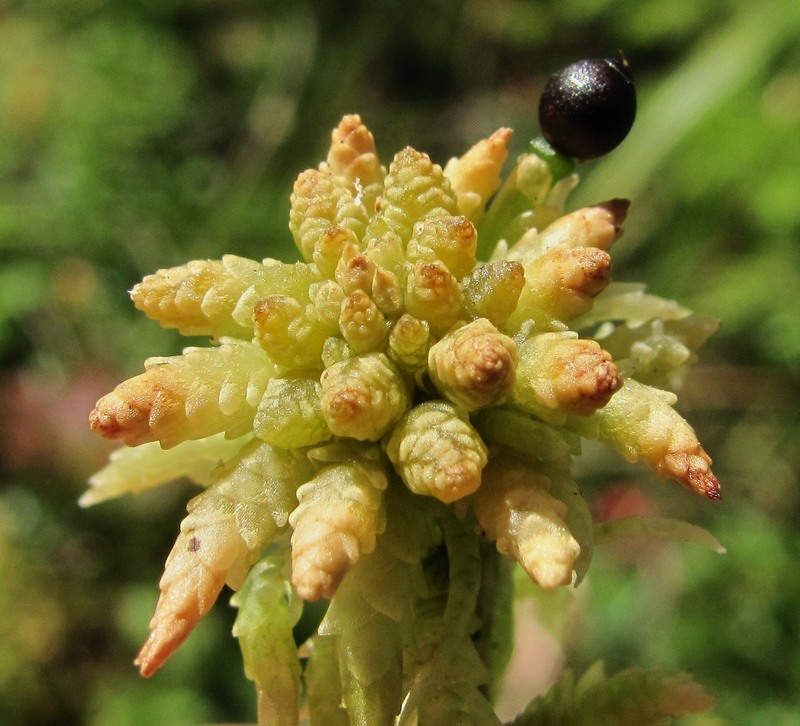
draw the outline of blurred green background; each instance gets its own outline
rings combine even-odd
[[[129,664],[145,635],[160,571],[191,490],[182,484],[83,511],[75,504],[88,476],[103,464],[110,447],[89,433],[86,418],[95,400],[152,355],[177,352],[186,342],[135,312],[125,292],[145,274],[201,256],[295,257],[287,225],[289,191],[295,174],[324,158],[330,130],[344,113],[358,112],[375,134],[383,159],[409,143],[443,163],[501,125],[515,128],[514,154],[537,134],[537,99],[547,75],[575,59],[626,52],[636,78],[641,108],[632,135],[611,156],[586,165],[571,207],[623,195],[634,201],[624,237],[615,248],[616,280],[647,281],[650,289],[724,321],[686,385],[680,404],[714,458],[725,496],[719,505],[703,501],[589,448],[580,468],[582,484],[603,512],[645,510],[684,517],[708,527],[729,550],[726,556],[666,545],[598,554],[565,649],[578,670],[603,657],[611,671],[636,663],[688,669],[718,697],[718,711],[694,724],[800,724],[799,460],[800,314],[800,4],[793,0],[491,0],[351,2],[233,0],[0,0],[0,447],[0,724],[170,725],[254,720],[254,696],[242,672],[226,596],[167,667],[148,683]]]

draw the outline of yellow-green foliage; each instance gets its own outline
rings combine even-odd
[[[115,456],[82,500],[85,505],[184,475],[209,487],[193,499],[161,581],[162,594],[138,663],[147,676],[157,669],[211,606],[225,583],[239,591],[236,628],[248,674],[257,684],[260,724],[296,724],[302,687],[298,652],[290,634],[304,602],[330,599],[327,613],[301,654],[308,655],[307,700],[313,722],[383,724],[497,723],[486,693],[498,675],[492,653],[504,653],[510,598],[485,601],[481,582],[500,552],[518,562],[536,584],[548,590],[580,582],[590,564],[595,540],[589,506],[571,472],[581,435],[596,439],[711,498],[719,497],[709,460],[687,423],[671,408],[675,397],[650,385],[674,383],[713,329],[713,323],[636,287],[610,286],[610,249],[620,235],[628,202],[613,200],[564,214],[564,202],[577,178],[555,179],[547,162],[534,153],[522,154],[504,183],[499,178],[512,132],[503,128],[442,168],[423,153],[406,147],[383,170],[371,135],[357,116],[346,116],[334,133],[326,161],[299,175],[291,197],[290,230],[304,261],[294,264],[233,257],[200,261],[150,275],[131,293],[137,306],[166,327],[209,336],[213,346],[146,361],[146,370],[100,400],[90,418],[97,433],[141,449]],[[659,535],[682,536],[680,528],[658,525]]]

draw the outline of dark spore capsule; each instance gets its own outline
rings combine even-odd
[[[539,118],[543,134],[552,147],[561,154],[583,160],[588,160],[604,155],[621,143],[632,127],[636,112],[636,94],[627,60],[613,59],[587,59],[576,62],[562,69],[549,79],[540,99]]]

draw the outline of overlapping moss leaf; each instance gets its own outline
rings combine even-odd
[[[678,717],[709,710],[714,704],[714,698],[687,673],[674,673],[659,669],[631,668],[607,677],[602,663],[596,663],[577,680],[572,671],[567,670],[545,696],[536,699],[508,726],[549,726],[553,724],[568,726],[668,726]]]

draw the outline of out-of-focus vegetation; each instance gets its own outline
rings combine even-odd
[[[442,162],[501,125],[514,127],[517,150],[537,133],[537,98],[548,74],[571,60],[625,51],[636,76],[641,112],[630,138],[608,157],[586,166],[574,204],[625,195],[634,201],[625,236],[615,249],[616,280],[647,280],[651,289],[724,321],[686,385],[681,405],[713,456],[725,490],[722,504],[708,504],[643,475],[636,482],[618,462],[586,449],[585,488],[617,479],[616,495],[598,499],[598,516],[644,511],[678,515],[706,525],[729,550],[726,556],[657,544],[601,554],[579,599],[566,655],[578,670],[603,657],[610,672],[634,663],[688,669],[719,698],[718,713],[695,724],[800,724],[800,590],[795,573],[800,544],[798,480],[800,416],[800,318],[795,309],[800,280],[800,7],[795,0],[590,0],[492,0],[351,2],[240,0],[0,0],[0,355],[2,476],[0,490],[0,722],[6,724],[168,725],[254,720],[254,699],[230,631],[233,612],[218,606],[155,681],[143,683],[128,662],[145,634],[160,570],[190,491],[182,485],[82,511],[75,505],[86,477],[102,463],[109,449],[90,435],[85,419],[95,399],[154,353],[174,353],[179,340],[134,312],[125,292],[146,273],[194,258],[232,253],[259,258],[295,255],[286,224],[292,178],[324,154],[329,132],[344,112],[359,112],[375,133],[383,157],[409,143]]]

